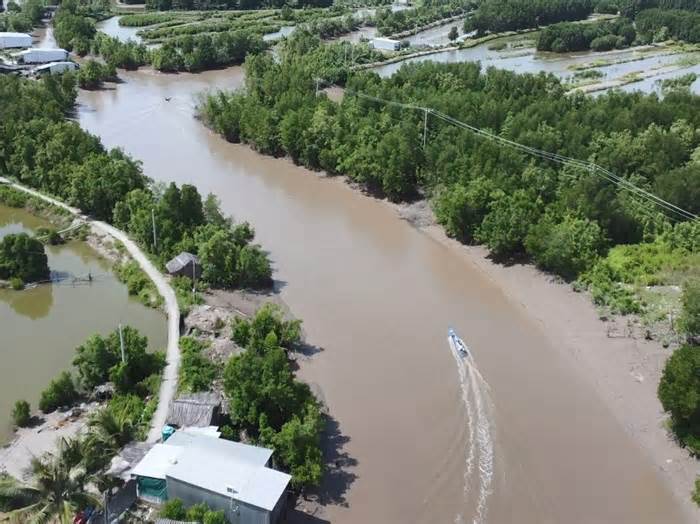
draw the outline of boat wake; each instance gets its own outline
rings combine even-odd
[[[492,486],[494,463],[494,448],[492,435],[493,431],[490,414],[491,404],[488,385],[477,368],[472,353],[459,348],[467,346],[454,343],[454,337],[460,342],[462,341],[452,333],[448,339],[452,354],[456,361],[462,394],[467,416],[467,432],[469,440],[465,456],[464,493],[466,499],[473,499],[476,506],[473,518],[473,524],[481,524],[485,520],[487,509],[487,500],[492,490]],[[458,515],[454,522],[463,522],[463,515]]]

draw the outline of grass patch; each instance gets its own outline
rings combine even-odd
[[[163,299],[158,292],[155,285],[140,267],[134,260],[130,260],[117,265],[114,268],[116,274],[120,281],[126,284],[130,295],[137,296],[140,302],[145,305],[156,309],[161,307],[163,303]]]

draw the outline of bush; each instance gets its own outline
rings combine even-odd
[[[687,345],[678,348],[666,362],[658,389],[658,395],[664,409],[670,413],[673,431],[679,439],[683,443],[695,454],[700,454],[700,347]]]
[[[553,215],[547,215],[530,229],[525,240],[526,249],[529,254],[541,268],[552,271],[567,279],[572,279],[593,266],[603,246],[603,240],[602,233],[598,224],[587,219],[582,219],[567,215],[563,220]]]
[[[10,279],[10,285],[13,290],[18,291],[24,289],[25,284],[24,283],[22,279],[18,277],[14,277]]]
[[[24,427],[28,425],[31,419],[30,406],[28,402],[24,400],[19,400],[15,402],[12,414],[14,424],[19,427]]]
[[[700,336],[700,279],[696,278],[688,281],[683,285],[682,304],[682,314],[680,320],[680,326],[682,330],[691,341],[697,340]]]
[[[77,400],[78,396],[73,380],[69,372],[62,372],[56,379],[52,380],[47,389],[42,392],[39,403],[39,408],[42,412],[47,413],[53,411],[58,408],[71,405]]]
[[[700,506],[700,476],[696,478],[693,492],[691,497],[694,502],[699,506]]]
[[[210,391],[213,382],[217,376],[217,367],[201,352],[207,347],[204,343],[192,337],[181,337],[179,343],[182,354],[182,360],[179,375],[179,386],[181,390],[191,392]]]
[[[232,325],[232,338],[239,346],[257,351],[261,351],[266,338],[270,333],[274,334],[280,346],[289,349],[301,341],[301,320],[284,320],[284,315],[282,310],[277,304],[267,303],[260,308],[251,320],[239,318],[234,318]]]
[[[179,499],[170,499],[165,502],[161,508],[160,513],[160,517],[165,519],[182,520],[186,518],[186,512],[184,506],[183,501]]]

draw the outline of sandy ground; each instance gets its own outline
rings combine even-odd
[[[572,286],[527,264],[499,265],[489,260],[487,248],[479,246],[466,246],[447,237],[441,227],[437,226],[427,203],[423,201],[407,206],[393,206],[402,217],[437,241],[445,244],[461,254],[503,290],[507,297],[535,321],[548,339],[568,358],[572,359],[584,379],[590,382],[597,393],[626,431],[645,451],[690,517],[691,521],[700,522],[700,510],[690,499],[696,476],[700,474],[700,463],[674,442],[665,426],[667,418],[657,397],[657,388],[663,367],[672,350],[663,348],[659,341],[645,340],[636,329],[630,329],[630,318],[615,317],[605,321],[601,320],[589,294],[573,292]]]
[[[85,428],[88,415],[98,407],[99,403],[80,406],[82,413],[79,417],[73,417],[70,412],[66,413],[56,411],[42,417],[41,421],[31,427],[25,428],[18,428],[12,441],[7,445],[0,449],[0,472],[5,472],[18,479],[27,481],[31,478],[27,471],[33,457],[39,457],[47,453],[55,451],[57,441],[62,438],[70,438],[76,436]]]

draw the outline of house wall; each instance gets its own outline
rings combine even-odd
[[[224,496],[178,480],[167,476],[168,496],[169,499],[180,498],[186,507],[199,503],[205,502],[211,508],[217,510],[224,510],[227,520],[232,524],[274,524],[271,518],[271,514],[267,511]],[[237,505],[239,511],[233,511]]]

